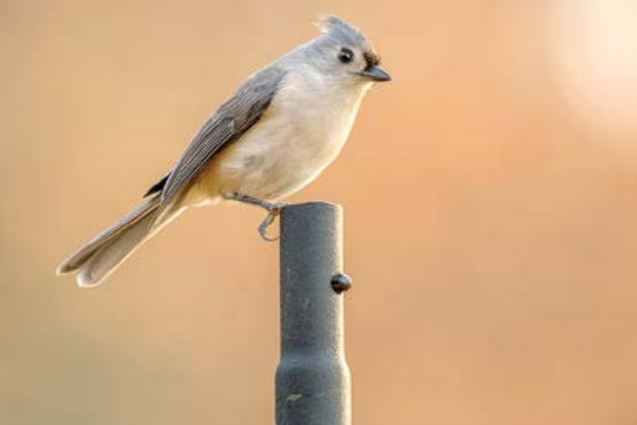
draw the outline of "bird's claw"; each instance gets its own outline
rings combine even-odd
[[[269,211],[267,215],[263,222],[259,225],[258,229],[261,236],[265,241],[272,242],[277,241],[281,236],[272,237],[268,235],[267,230],[268,228],[275,220],[281,213],[282,208],[287,204],[281,203],[271,203],[265,208]]]
[[[270,237],[267,233],[268,227],[275,221],[276,217],[280,215],[282,208],[288,205],[282,202],[275,202],[263,200],[255,197],[234,192],[224,195],[224,198],[252,205],[258,206],[267,210],[268,214],[262,223],[258,227],[259,232],[263,239],[270,242],[278,240],[280,237]]]

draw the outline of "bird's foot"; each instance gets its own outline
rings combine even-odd
[[[271,242],[278,240],[280,236],[274,236],[276,237],[269,236],[267,231],[269,226],[271,225],[280,214],[282,209],[286,204],[282,203],[274,203],[269,210],[268,208],[268,213],[266,217],[263,222],[259,225],[258,229],[261,236],[264,240]]]
[[[247,195],[237,193],[233,193],[225,197],[229,199],[244,203],[261,207],[269,212],[263,222],[259,225],[258,229],[260,234],[263,239],[270,242],[278,240],[280,237],[272,237],[268,235],[267,230],[269,226],[273,223],[280,214],[283,207],[287,205],[286,203],[269,201],[264,200]]]

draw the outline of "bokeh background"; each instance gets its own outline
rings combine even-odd
[[[54,277],[55,266],[77,246],[136,205],[141,194],[170,168],[201,124],[249,73],[317,33],[310,24],[322,12],[337,13],[357,24],[374,41],[395,81],[370,91],[348,143],[338,162],[292,201],[326,199],[343,204],[346,212],[346,269],[355,279],[355,289],[347,294],[347,349],[354,382],[354,419],[356,424],[601,424],[637,424],[637,4],[633,0],[446,1],[296,1],[0,0],[0,423],[15,425],[50,424],[273,424],[273,376],[278,357],[278,245],[264,243],[255,231],[264,213],[247,207],[191,210],[140,251],[104,285],[94,290],[78,290],[70,277]]]

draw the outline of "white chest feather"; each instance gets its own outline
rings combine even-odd
[[[354,87],[341,87],[327,83],[304,80],[300,82],[292,76],[285,82],[261,120],[226,152],[219,164],[218,183],[220,192],[237,192],[265,199],[279,199],[299,190],[317,177],[337,156],[348,138],[362,99],[369,86],[365,84]]]

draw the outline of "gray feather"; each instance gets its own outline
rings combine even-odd
[[[241,138],[262,116],[272,101],[285,74],[282,68],[275,66],[269,66],[258,72],[248,79],[239,89],[235,95],[224,104],[218,110],[204,125],[192,141],[178,163],[170,174],[161,193],[161,209],[168,207],[178,194],[190,184],[195,176],[204,168],[213,155],[229,144]]]
[[[101,249],[97,251],[78,269],[77,280],[78,285],[82,287],[96,286],[111,273],[149,237],[155,217],[151,216],[145,217],[126,229],[116,237],[107,242]]]
[[[130,213],[114,225],[98,235],[61,264],[58,269],[58,274],[78,272],[77,281],[80,286],[95,286],[109,274],[149,237],[157,231],[153,226],[160,197],[156,196],[147,200],[139,207]]]

